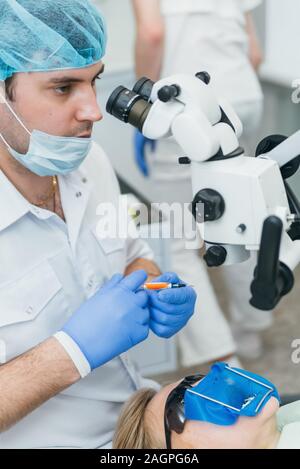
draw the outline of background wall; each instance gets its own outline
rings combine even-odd
[[[266,33],[265,38],[265,63],[262,69],[262,75],[285,86],[290,87],[292,82],[295,78],[299,78],[300,62],[300,58],[298,42],[299,38],[299,28],[300,4],[299,0],[285,0],[284,4],[281,0],[265,0],[265,29]]]
[[[265,98],[265,107],[263,121],[257,136],[257,142],[266,135],[275,134],[291,135],[300,128],[300,104],[295,104],[292,100],[292,95],[295,90],[293,82],[300,79],[299,25],[300,5],[299,0],[288,0],[284,2],[280,0],[265,0],[264,4],[255,10],[254,16],[260,38],[264,49],[265,61],[261,68],[260,74]],[[298,173],[290,180],[295,191],[300,198],[300,174]]]
[[[107,21],[109,39],[106,60],[108,72],[120,72],[132,70],[133,66],[133,54],[132,54],[134,42],[135,28],[133,13],[131,5],[131,0],[91,0],[95,5],[99,7],[104,14]]]

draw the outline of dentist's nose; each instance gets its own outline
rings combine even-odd
[[[76,119],[79,121],[87,121],[95,123],[100,121],[103,119],[103,115],[101,111],[100,107],[97,101],[97,97],[92,89],[88,97],[87,95],[83,98],[81,106],[78,109],[76,113]]]

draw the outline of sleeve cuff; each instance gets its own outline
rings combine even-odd
[[[88,361],[82,352],[79,347],[73,339],[63,331],[60,331],[53,335],[58,340],[72,360],[81,376],[81,378],[85,378],[91,371],[90,365]]]

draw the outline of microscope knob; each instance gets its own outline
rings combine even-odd
[[[159,100],[165,103],[170,101],[170,100],[179,96],[181,92],[181,90],[179,86],[175,84],[169,86],[167,85],[161,88],[158,92],[158,96]]]
[[[180,157],[178,161],[180,165],[190,165],[191,163],[191,159],[187,157]]]
[[[204,222],[213,221],[220,219],[223,215],[225,211],[225,202],[221,194],[216,191],[212,189],[203,189],[197,193],[194,199],[193,204],[193,210],[197,213],[197,204],[204,204]]]
[[[223,265],[225,262],[227,257],[227,253],[226,249],[222,246],[218,245],[216,245],[209,248],[204,256],[204,258],[208,267],[217,267]]]
[[[203,72],[198,72],[195,76],[206,84],[208,85],[210,83],[211,79],[211,77],[209,73],[205,71],[201,71]]]

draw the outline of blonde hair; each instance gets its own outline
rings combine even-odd
[[[162,449],[162,446],[160,442],[155,440],[155,438],[145,420],[145,416],[148,404],[157,393],[154,389],[148,388],[138,390],[130,399],[129,399],[123,407],[117,423],[117,425],[113,441],[113,449]]]

